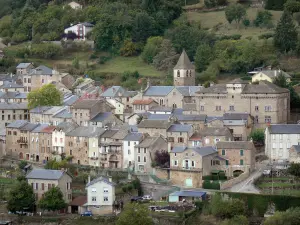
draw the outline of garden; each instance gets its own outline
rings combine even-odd
[[[203,176],[202,178],[203,182],[202,187],[205,189],[211,189],[220,190],[220,183],[221,183],[227,180],[227,175],[226,177],[225,172],[221,171],[214,171],[210,174],[212,175]]]

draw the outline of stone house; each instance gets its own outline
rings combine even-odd
[[[121,102],[115,99],[106,99],[108,105],[109,105],[114,109],[113,112],[115,115],[123,121],[124,121],[124,114],[126,110],[124,109],[126,109],[125,105]]]
[[[172,149],[173,148],[179,146],[186,146],[188,143],[189,139],[192,135],[194,131],[192,125],[173,124],[173,125],[170,126],[167,131],[168,149],[169,153]]]
[[[88,147],[88,151],[89,165],[91,166],[95,166],[100,167],[100,153],[99,149],[100,141],[100,136],[106,131],[104,130],[106,129],[97,127],[93,126],[95,127],[88,127],[87,132],[86,130],[87,135],[89,138]]]
[[[17,120],[29,120],[30,118],[29,112],[27,107],[27,103],[0,103],[0,109],[1,115],[0,124],[0,128],[5,128],[8,124]]]
[[[167,136],[167,131],[171,126],[173,124],[172,121],[167,120],[163,121],[159,120],[150,120],[144,119],[146,120],[142,120],[137,126],[140,133],[147,133],[151,136],[157,136],[161,135],[166,138]]]
[[[137,93],[136,91],[129,91],[120,86],[113,86],[109,88],[102,93],[101,96],[102,97],[106,99],[114,99],[120,102],[124,105],[125,109],[132,108],[133,98]]]
[[[52,116],[53,125],[57,126],[59,124],[65,122],[72,122],[72,114],[68,107],[60,111]]]
[[[122,125],[123,123],[120,119],[115,116],[112,112],[103,112],[98,114],[93,118],[89,121],[89,126],[101,127],[102,128],[109,127],[113,127],[117,125]]]
[[[23,93],[24,91],[24,86],[15,82],[4,82],[0,87],[0,91],[3,92],[7,93],[10,92],[16,92]]]
[[[195,147],[200,146],[198,147],[205,146],[215,146],[217,142],[222,141],[229,141],[233,140],[233,136],[229,128],[225,127],[207,127],[195,133],[189,138],[189,141],[188,146],[191,147]]]
[[[155,158],[155,152],[158,151],[167,151],[168,149],[168,144],[166,139],[161,136],[148,136],[142,140],[137,146],[136,144],[134,148],[135,153],[134,166],[134,171],[140,173],[150,173],[152,168],[152,163],[154,162]]]
[[[272,161],[284,160],[289,160],[290,156],[289,155],[289,149],[290,149],[292,145],[299,145],[300,141],[300,125],[298,124],[272,124],[266,128],[265,131],[265,153],[269,158]]]
[[[115,199],[115,183],[113,183],[111,178],[99,177],[89,182],[88,182],[86,186],[87,194],[87,210],[91,211],[94,215],[103,215],[112,214],[113,212],[113,206]]]
[[[0,102],[3,103],[26,103],[27,101],[27,93],[22,93],[18,91],[9,91],[7,92],[0,92]]]
[[[38,124],[38,126],[31,131],[30,131],[29,135],[29,139],[30,145],[29,143],[30,151],[30,160],[38,162],[44,160],[44,155],[41,155],[42,142],[40,133],[46,128],[49,126],[46,124]]]
[[[27,74],[31,71],[30,70],[34,68],[33,64],[31,63],[20,63],[16,68],[16,74],[19,75]]]
[[[0,129],[0,160],[5,154],[6,156],[6,129],[2,129],[1,131]]]
[[[196,95],[195,99],[197,100],[196,107],[199,113],[214,116],[223,116],[224,112],[226,113],[245,112],[254,117],[254,123],[258,126],[264,126],[269,123],[285,123],[289,120],[290,108],[290,99],[289,90],[277,86],[267,81],[260,81],[259,84],[248,84],[247,82],[237,79],[225,84],[216,84],[210,87],[201,89]]]
[[[135,146],[140,144],[139,143],[148,135],[144,134],[135,132],[136,133],[128,133],[124,139],[123,140],[123,169],[131,168],[134,167],[135,153]]]
[[[288,161],[292,163],[300,163],[300,145],[292,145],[290,149],[289,150],[289,159]]]
[[[58,187],[61,191],[65,202],[68,203],[73,200],[72,199],[72,191],[71,187],[72,183],[72,177],[66,172],[62,170],[58,170],[38,169],[33,169],[33,170],[29,172],[26,176],[27,181],[32,187],[36,197],[37,201],[39,201],[44,195],[47,191],[54,187]]]
[[[207,116],[205,115],[187,115],[184,114],[180,115],[174,115],[174,116],[179,123],[184,124],[188,124],[193,126],[194,130],[199,130],[204,129],[206,121]]]
[[[219,156],[220,156],[226,160],[225,162],[225,166],[221,163],[220,163],[216,165],[221,165],[221,170],[225,171],[226,175],[229,176],[233,176],[234,172],[238,171],[239,172],[246,172],[251,173],[255,168],[255,158],[256,150],[254,145],[252,141],[229,141],[223,142],[221,141],[216,144]]]
[[[287,82],[290,82],[291,80],[291,76],[285,72],[279,69],[280,70],[263,70],[258,72],[252,76],[252,82],[258,82],[264,80],[265,80],[269,82],[273,82],[274,79],[281,74],[286,78]]]
[[[71,107],[72,117],[73,119],[78,125],[83,126],[88,126],[89,121],[97,115],[98,113],[103,112],[110,112],[112,109],[106,102],[105,100],[93,100],[86,99],[82,100],[79,100],[72,105]]]
[[[30,111],[30,121],[34,123],[45,123],[51,125],[59,125],[55,123],[54,122],[54,116],[67,109],[69,107],[65,106],[40,106],[42,107],[37,107],[31,110]],[[59,120],[56,120],[56,122],[59,122]],[[63,122],[62,120],[61,122]]]
[[[47,164],[45,163],[53,158],[53,153],[52,155],[53,150],[52,141],[53,140],[52,136],[53,132],[56,128],[55,126],[48,126],[39,132],[39,144],[40,148],[39,157],[41,162],[42,160],[43,164]]]
[[[151,107],[158,106],[158,103],[154,100],[150,98],[148,99],[138,99],[134,100],[132,104],[133,106],[133,112],[136,113],[141,113],[149,111]]]
[[[170,153],[170,179],[173,185],[182,187],[197,188],[202,187],[202,177],[210,174],[213,168],[211,161],[218,155],[217,151],[214,147],[210,146],[202,147],[193,147],[191,148],[184,146],[180,147],[174,147]]]

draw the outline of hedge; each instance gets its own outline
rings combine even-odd
[[[268,195],[258,194],[244,193],[240,193],[226,192],[226,193],[229,197],[236,198],[243,200],[247,205],[248,210],[248,214],[250,215],[254,214],[254,212],[258,213],[259,216],[263,216],[267,209],[270,203],[274,203],[277,211],[284,211],[292,207],[300,207],[300,197],[293,196],[279,195]]]
[[[204,189],[211,189],[220,190],[220,183],[218,181],[214,181],[204,180],[202,186]]]
[[[215,181],[220,180],[227,180],[227,176],[226,178],[225,173],[223,174],[224,173],[220,173],[218,177],[218,175],[210,175],[204,176],[203,175],[202,180],[210,181],[211,180]]]

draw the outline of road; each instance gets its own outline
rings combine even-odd
[[[241,182],[235,185],[229,189],[229,191],[234,192],[252,193],[256,193],[259,194],[260,192],[261,191],[257,189],[253,183],[255,179],[261,176],[264,169],[265,170],[267,167],[267,163],[266,161],[259,164],[257,164],[256,167],[257,168],[248,178]]]

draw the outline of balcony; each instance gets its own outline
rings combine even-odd
[[[92,160],[98,160],[99,158],[95,156],[91,157],[88,157]]]
[[[28,144],[28,140],[24,139],[20,139],[16,141],[18,142],[16,143],[23,144]]]

